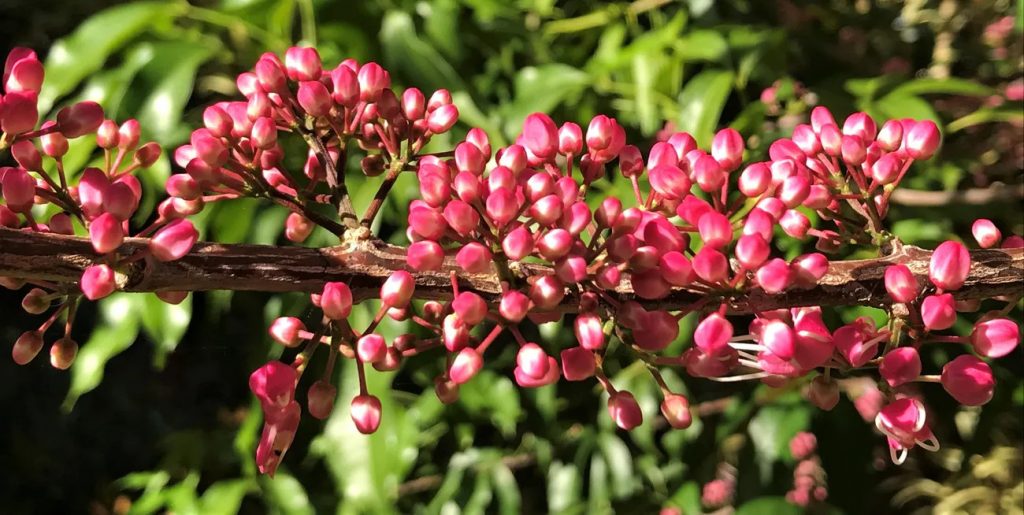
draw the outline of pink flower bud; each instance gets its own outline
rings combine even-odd
[[[415,281],[412,275],[405,271],[394,271],[381,288],[380,297],[384,306],[389,307],[404,308],[409,302],[414,292],[415,286]]]
[[[314,224],[303,216],[293,212],[287,216],[285,226],[285,236],[290,241],[298,243],[306,240],[315,228]]]
[[[332,99],[329,92],[324,84],[318,81],[304,81],[299,83],[297,98],[302,109],[312,116],[317,117],[327,116],[330,113],[332,105]]]
[[[4,77],[4,85],[6,92],[10,93],[25,92],[38,93],[41,89],[44,78],[44,69],[43,64],[39,61],[34,52],[13,60],[10,58],[16,55],[12,52],[9,56],[7,64],[10,65],[5,72]]]
[[[929,276],[933,284],[944,290],[955,290],[962,287],[969,274],[971,260],[969,252],[962,244],[952,241],[947,241],[939,245],[933,253],[930,261]]]
[[[81,278],[80,286],[85,296],[90,300],[98,300],[111,294],[116,288],[115,274],[112,268],[104,264],[88,266],[84,271]]]
[[[79,348],[78,343],[69,337],[66,336],[59,339],[51,346],[50,353],[50,362],[53,367],[60,370],[68,370],[73,363],[77,355]]]
[[[426,111],[426,102],[425,95],[417,88],[408,88],[403,93],[401,103],[403,115],[410,121],[415,121],[423,118]]]
[[[808,388],[807,395],[808,400],[817,407],[825,411],[831,411],[838,403],[840,395],[838,383],[833,380],[826,380],[824,376],[817,376],[812,381]]]
[[[570,284],[579,283],[586,279],[588,274],[587,269],[587,262],[582,256],[571,255],[560,259],[555,262],[554,269],[556,276],[565,283]]]
[[[71,106],[63,108],[58,112],[56,120],[61,132],[68,138],[73,139],[86,134],[94,133],[103,121],[103,111],[100,105],[91,101],[82,101]]]
[[[583,147],[583,137],[582,130],[579,125],[571,122],[566,122],[558,129],[558,152],[564,155],[580,155]]]
[[[791,209],[797,207],[803,203],[805,199],[809,196],[811,183],[808,178],[800,175],[794,175],[785,179],[782,183],[777,193],[777,197],[786,207]]]
[[[995,378],[989,365],[972,355],[961,355],[946,364],[943,368],[941,376],[941,382],[945,390],[959,403],[969,406],[979,406],[987,403],[992,399],[995,386]]]
[[[1016,347],[1020,339],[1019,327],[1015,321],[1005,318],[995,318],[980,322],[975,325],[970,336],[970,340],[976,352],[986,357],[997,358],[1010,354]]]
[[[829,269],[829,263],[827,258],[823,254],[817,253],[810,253],[798,257],[792,261],[790,268],[794,275],[793,278],[797,287],[804,288],[810,288],[816,285],[827,273]]]
[[[533,237],[525,227],[521,226],[509,232],[502,241],[502,249],[508,258],[515,261],[521,260],[527,256],[533,251],[534,245]]]
[[[800,124],[795,127],[792,135],[792,139],[797,146],[803,153],[809,156],[813,156],[819,153],[822,148],[818,135],[810,125]]]
[[[693,269],[697,276],[703,280],[713,284],[723,282],[728,278],[729,268],[727,259],[722,253],[713,248],[705,246],[696,253],[692,261]]]
[[[442,213],[437,210],[426,207],[421,207],[411,206],[407,220],[410,228],[421,237],[432,240],[440,240],[449,227]]]
[[[747,215],[742,232],[745,235],[755,235],[760,236],[767,244],[772,238],[775,221],[769,213],[759,208],[755,208]]]
[[[353,297],[350,288],[346,283],[338,282],[326,282],[320,296],[320,306],[324,313],[324,315],[333,320],[342,320],[346,319],[350,316],[353,303]]]
[[[740,176],[738,185],[739,189],[745,196],[753,198],[762,195],[771,185],[771,172],[767,165],[763,163],[753,163],[744,169]]]
[[[593,313],[580,313],[575,320],[574,329],[576,338],[582,348],[591,351],[599,350],[603,348],[605,343],[605,338],[603,330],[603,322],[599,316]]]
[[[643,172],[644,165],[640,149],[632,145],[626,145],[622,150],[620,154],[619,161],[620,169],[623,176],[627,178],[631,177],[638,176]]]
[[[769,320],[763,327],[760,332],[759,340],[762,345],[768,348],[771,353],[783,360],[788,361],[792,359],[796,352],[797,337],[794,331],[787,323],[777,320]]]
[[[499,188],[488,195],[485,205],[485,210],[487,214],[495,223],[499,227],[503,227],[511,221],[516,215],[519,210],[519,205],[514,192],[508,188]]]
[[[749,234],[740,237],[735,248],[735,254],[737,259],[743,267],[749,270],[754,270],[758,268],[766,261],[770,254],[770,248],[767,242],[758,234]]]
[[[723,169],[727,172],[737,169],[741,162],[744,148],[744,142],[742,137],[739,132],[731,128],[727,128],[719,131],[714,137],[712,143],[712,155],[720,164]]]
[[[778,139],[769,146],[769,156],[772,161],[777,161],[790,160],[794,162],[804,162],[806,157],[802,150],[790,139]]]
[[[454,104],[446,104],[429,113],[427,117],[427,126],[429,131],[434,134],[440,134],[446,132],[453,127],[458,118],[459,114],[458,110]]]
[[[306,330],[305,326],[301,320],[295,317],[278,317],[271,325],[269,329],[269,333],[273,340],[286,347],[297,347],[302,340],[299,333]]]
[[[444,258],[444,252],[441,246],[436,242],[429,240],[423,240],[410,245],[407,250],[407,257],[406,261],[409,267],[417,271],[433,271],[440,270],[442,266]]]
[[[915,122],[908,132],[905,133],[905,141],[904,149],[910,157],[914,159],[925,160],[931,158],[937,150],[941,142],[941,134],[935,123],[929,120],[925,120]]]
[[[46,298],[47,296],[47,292],[39,288],[33,288],[24,297],[21,304],[23,310],[30,314],[36,315],[41,314],[48,310],[51,304],[50,300]]]
[[[66,154],[69,148],[68,142],[65,136],[58,132],[53,132],[40,137],[41,145],[44,153],[52,158],[61,157]],[[46,129],[56,124],[53,121],[43,122],[42,128]]]
[[[1014,248],[1024,248],[1024,239],[1020,236],[1015,235],[1011,235],[1004,240],[1001,248],[1007,249]]]
[[[779,220],[779,224],[787,235],[794,238],[802,238],[806,235],[810,228],[811,224],[810,220],[802,213],[794,209],[788,209]]]
[[[104,254],[114,251],[120,246],[124,238],[124,234],[122,226],[122,222],[113,215],[109,213],[103,213],[95,219],[89,224],[90,239],[94,248],[97,253]]]
[[[850,115],[844,122],[842,130],[844,135],[854,136],[858,138],[865,144],[874,140],[877,132],[876,125],[872,118],[865,113],[861,112],[857,112]]]
[[[728,347],[728,344],[733,335],[733,326],[726,318],[716,312],[709,315],[702,320],[698,325],[694,333],[694,343],[697,348],[708,354],[718,354]]]
[[[842,160],[852,166],[859,166],[865,162],[867,155],[867,150],[863,141],[859,136],[846,135],[842,136],[841,151]]]
[[[550,117],[542,113],[534,113],[526,117],[524,123],[521,141],[522,145],[535,155],[543,159],[547,158],[553,155],[557,152],[559,144],[559,138],[558,129]]]
[[[36,184],[35,180],[26,170],[19,168],[0,168],[0,192],[7,203],[8,208],[16,212],[26,212],[30,210],[33,204],[36,190]]]
[[[538,241],[537,248],[543,258],[551,261],[555,261],[567,254],[571,248],[574,238],[568,231],[560,228],[548,230]]]
[[[36,125],[39,116],[37,108],[36,92],[11,92],[3,97],[2,110],[0,114],[0,130],[10,135],[16,135],[31,131]]]
[[[367,102],[376,102],[380,97],[383,90],[389,88],[391,83],[389,74],[378,64],[374,62],[369,62],[360,67],[357,76],[360,93],[360,100]]]
[[[669,425],[675,429],[686,429],[691,425],[692,421],[688,399],[684,396],[679,394],[666,394],[661,404],[661,411]]]
[[[179,219],[169,223],[156,232],[149,244],[149,250],[155,258],[161,261],[174,261],[182,258],[191,250],[198,238],[198,232],[190,221],[185,219]]]
[[[320,56],[315,48],[307,47],[290,47],[285,54],[285,69],[289,78],[294,81],[317,81],[320,77],[322,73],[322,64]]]
[[[879,366],[879,372],[883,379],[892,387],[897,387],[912,381],[916,379],[920,376],[922,367],[920,358],[917,350],[912,347],[900,347],[889,352],[884,356]]]
[[[925,297],[921,304],[921,316],[926,328],[931,331],[947,329],[953,326],[956,320],[955,302],[952,294],[936,294]]]
[[[356,354],[360,361],[367,363],[376,363],[384,359],[387,350],[387,346],[383,337],[378,334],[372,333],[361,336],[356,344]]]
[[[885,185],[894,183],[899,177],[903,164],[900,158],[891,152],[882,156],[871,165],[871,176],[879,183]]]
[[[727,177],[725,172],[717,160],[710,156],[706,155],[702,155],[696,162],[693,168],[693,178],[703,192],[713,192],[719,190],[725,183]]]
[[[473,231],[476,230],[480,222],[478,213],[468,204],[460,200],[452,200],[444,207],[443,214],[449,226],[453,229],[460,235],[466,237],[470,236]]]
[[[468,273],[486,273],[491,269],[493,258],[492,254],[486,246],[477,242],[470,242],[461,248],[456,254],[455,261],[462,269]]]
[[[464,322],[470,326],[474,326],[480,323],[485,319],[487,312],[487,303],[478,295],[471,292],[462,292],[452,300],[452,308],[455,314]]]
[[[877,341],[870,340],[869,337],[857,323],[845,325],[836,330],[833,334],[833,338],[836,348],[851,365],[855,367],[860,367],[875,357],[877,350]]]
[[[695,274],[691,263],[681,252],[675,251],[671,251],[662,255],[659,259],[658,268],[664,281],[673,286],[688,286],[695,278]]]
[[[699,220],[697,225],[699,234],[704,241],[704,245],[714,248],[720,248],[729,244],[732,240],[732,227],[731,223],[727,217],[720,213],[712,211],[705,214]]]
[[[892,299],[898,303],[908,303],[913,301],[917,297],[919,289],[916,279],[910,269],[906,265],[898,264],[886,268],[884,276],[884,281],[886,289]]]
[[[32,361],[39,353],[44,343],[42,331],[26,331],[16,340],[12,349],[12,359],[19,365],[25,365]]]
[[[593,376],[596,369],[596,365],[593,352],[581,347],[572,347],[561,352],[561,360],[562,374],[567,381],[581,381]]]
[[[903,139],[903,127],[899,120],[889,120],[884,123],[877,136],[876,141],[884,151],[891,152],[896,150],[901,146]]]
[[[249,386],[254,395],[260,400],[264,407],[284,407],[293,401],[298,376],[295,369],[277,360],[269,362],[252,373],[249,379]]]
[[[103,194],[103,210],[122,220],[128,220],[138,208],[139,200],[130,186],[122,182],[118,182],[111,185]]]
[[[977,219],[972,226],[972,234],[979,245],[983,248],[992,248],[999,244],[1002,237],[1001,233],[992,221],[987,219]]]
[[[38,171],[42,171],[42,162],[40,154],[34,143],[29,140],[20,140],[11,145],[10,149],[12,157],[16,160],[20,167],[27,170]]]
[[[530,307],[530,299],[524,294],[516,290],[511,290],[502,294],[500,298],[498,311],[501,316],[510,322],[517,323],[526,317]]]
[[[820,132],[822,127],[826,125],[836,125],[835,119],[829,110],[823,106],[816,106],[812,111],[810,117],[812,127],[815,132]]]
[[[759,268],[756,273],[757,284],[768,294],[776,294],[782,292],[792,284],[794,275],[793,271],[788,263],[778,257],[770,260]]]
[[[358,431],[363,434],[371,434],[377,431],[380,423],[382,411],[380,400],[376,396],[366,394],[355,396],[350,405],[350,413],[354,424]]]
[[[604,115],[598,115],[593,118],[588,126],[586,137],[586,141],[588,149],[593,150],[602,150],[606,148],[611,144],[613,129],[615,122],[610,118]]]
[[[619,428],[629,431],[642,424],[643,420],[643,414],[634,396],[629,391],[618,391],[611,394],[608,401],[608,411],[611,418]]]
[[[50,231],[57,234],[73,235],[74,231],[70,217],[64,213],[56,213],[49,219],[48,224]],[[2,221],[3,216],[0,213],[0,225],[4,225]]]
[[[517,368],[521,370],[523,374],[535,379],[539,379],[545,377],[549,371],[549,357],[541,347],[534,343],[527,343],[519,348],[516,360]]]
[[[529,296],[535,306],[543,310],[549,310],[559,305],[565,297],[564,284],[553,275],[545,275],[537,278],[531,286],[529,292]]]
[[[323,420],[327,419],[333,410],[337,393],[337,388],[325,380],[318,380],[312,384],[307,394],[308,404],[308,410],[311,415],[319,420]]]
[[[479,353],[471,347],[467,347],[460,350],[455,356],[449,369],[448,373],[451,381],[457,385],[465,384],[480,371],[483,365],[483,360]]]

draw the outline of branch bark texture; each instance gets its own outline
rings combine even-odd
[[[318,292],[326,281],[347,282],[358,300],[376,297],[384,280],[395,270],[406,269],[404,248],[375,241],[363,241],[323,249],[232,244],[198,243],[188,255],[177,261],[165,263],[143,258],[121,268],[117,277],[120,289],[131,292],[227,290],[281,292]],[[931,251],[912,246],[903,246],[891,255],[877,259],[833,261],[826,276],[814,288],[790,290],[773,296],[758,289],[718,295],[735,314],[786,307],[852,305],[884,306],[890,303],[882,280],[886,266],[903,262],[918,276],[919,284],[926,284]],[[102,261],[85,238],[0,228],[0,276],[55,283],[75,289],[85,267]],[[1024,249],[972,250],[971,274],[964,287],[953,294],[959,299],[977,299],[1024,294]],[[502,290],[496,274],[464,274],[451,259],[439,272],[415,273],[418,299],[450,299],[450,273],[456,272],[461,288],[474,290],[488,300],[495,300]],[[678,289],[662,300],[641,302],[650,308],[671,309],[686,307],[709,296],[704,293]],[[145,251],[149,239],[128,238],[120,249],[122,256]],[[550,272],[543,265],[524,265],[516,269],[524,283],[532,276]],[[627,283],[613,294],[619,301],[637,300]],[[571,292],[559,309],[571,313],[578,305]]]

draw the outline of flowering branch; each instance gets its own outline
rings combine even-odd
[[[321,249],[233,244],[197,243],[190,252],[176,261],[139,260],[118,270],[118,289],[130,292],[232,290],[238,291],[299,292],[321,291],[325,282],[342,281],[350,284],[355,301],[378,297],[381,285],[396,270],[406,269],[406,248],[371,241],[361,241],[354,244]],[[883,307],[892,303],[882,281],[888,265],[903,264],[920,277],[927,277],[932,251],[908,245],[884,258],[829,262],[829,271],[813,288],[792,290],[773,295],[758,289],[723,297],[733,314],[806,306],[870,305]],[[0,229],[0,277],[67,284],[75,292],[84,269],[101,261],[87,239],[62,235]],[[963,287],[955,292],[956,299],[963,300],[1018,294],[1024,289],[1024,248],[1007,249],[979,249],[971,251],[971,272]],[[452,297],[450,274],[455,271],[462,291],[474,291],[492,304],[502,292],[498,277],[490,273],[466,273],[450,258],[439,271],[414,272],[417,298],[448,301]],[[629,285],[617,287],[616,301],[638,300],[649,309],[678,309],[704,298],[707,294],[683,289],[655,302],[636,299]],[[149,246],[148,238],[127,238],[119,251],[130,255]],[[523,277],[550,274],[549,266],[529,265],[518,269]],[[578,302],[564,302],[556,310],[570,313],[580,307]]]

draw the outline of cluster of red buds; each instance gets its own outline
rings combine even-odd
[[[751,318],[734,317],[737,298],[782,296],[815,287],[829,271],[829,255],[854,244],[894,251],[901,245],[883,226],[891,195],[915,161],[931,158],[941,144],[938,128],[931,121],[891,120],[879,126],[866,113],[855,113],[839,124],[824,107],[814,108],[809,121],[767,147],[768,160],[743,165],[747,142],[735,129],[720,130],[705,150],[686,132],[668,134],[645,153],[627,142],[624,128],[607,115],[594,116],[585,129],[571,122],[558,125],[545,113],[530,114],[514,144],[494,149],[486,132],[473,128],[450,152],[424,153],[431,136],[451,130],[459,115],[446,89],[427,96],[414,87],[397,94],[380,65],[347,60],[327,70],[314,49],[293,47],[281,58],[267,53],[236,82],[246,100],[210,105],[189,143],[175,150],[174,161],[185,171],[169,178],[156,221],[138,234],[154,235],[148,249],[125,257],[117,253],[141,193],[132,171],[151,165],[160,151],[154,143],[138,146],[138,125],[130,120],[118,128],[91,102],[68,107],[40,129],[24,121],[25,103],[43,78],[33,54],[18,50],[8,59],[2,140],[22,166],[1,171],[6,207],[0,206],[2,225],[71,233],[72,219],[80,222],[107,263],[86,269],[80,288],[92,300],[117,289],[117,265],[140,259],[177,260],[191,249],[197,234],[186,219],[211,202],[247,196],[265,198],[291,210],[283,231],[289,240],[300,243],[319,225],[350,246],[371,238],[371,224],[400,173],[416,174],[420,195],[408,208],[406,270],[395,270],[379,290],[380,306],[368,327],[354,328],[348,322],[355,299],[347,284],[332,281],[310,296],[323,315],[312,331],[299,318],[281,317],[270,326],[271,338],[288,348],[301,348],[290,365],[274,360],[251,374],[250,387],[262,404],[266,422],[256,455],[260,471],[273,474],[291,443],[301,416],[294,392],[315,351],[326,344],[330,352],[323,376],[309,388],[307,410],[316,418],[327,418],[337,401],[332,372],[338,355],[357,363],[360,390],[348,406],[358,431],[374,433],[382,421],[381,401],[366,389],[366,364],[380,371],[396,370],[407,356],[442,347],[447,365],[434,382],[438,399],[449,404],[482,368],[487,350],[506,332],[517,347],[513,378],[524,389],[594,378],[606,392],[609,417],[626,431],[643,424],[644,414],[634,395],[611,384],[604,363],[614,354],[644,362],[663,395],[660,411],[672,428],[687,428],[692,422],[688,397],[667,387],[659,369],[678,366],[690,376],[725,382],[756,379],[772,387],[808,380],[807,398],[826,411],[840,400],[836,378],[880,374],[872,415],[900,463],[914,445],[937,446],[912,383],[940,382],[958,402],[973,406],[989,401],[995,383],[987,363],[969,353],[951,360],[938,375],[924,375],[917,349],[930,342],[966,342],[977,355],[991,359],[1009,354],[1019,342],[1019,327],[1001,311],[981,317],[968,339],[934,334],[951,326],[958,311],[979,310],[978,302],[957,302],[950,293],[965,285],[971,256],[962,244],[946,241],[933,255],[927,279],[898,264],[884,274],[892,318],[883,328],[867,317],[830,329],[819,305],[754,311]],[[67,138],[96,131],[106,167],[87,169],[76,187],[66,185],[61,160]],[[361,170],[368,176],[383,176],[380,188],[361,218],[354,213],[343,176],[352,142],[362,151]],[[560,350],[526,339],[519,324],[560,322],[569,313],[577,344]],[[450,301],[415,300],[415,274],[451,275]],[[45,285],[26,296],[25,309],[42,313],[54,295],[65,299],[72,319],[77,294]],[[979,219],[973,232],[982,248],[1024,246],[1020,236],[1003,238],[993,223]],[[287,170],[280,138],[290,133],[302,138],[309,149],[302,172]],[[691,346],[678,356],[663,353],[680,335],[680,320],[693,312],[699,318]],[[784,260],[772,245],[779,237],[810,241],[818,251]],[[15,347],[15,359],[23,363],[40,349],[41,335],[61,309],[37,332],[26,333]],[[419,331],[388,340],[375,331],[385,317],[413,323]],[[614,197],[593,200],[613,177],[632,189],[631,206]],[[496,276],[501,291],[485,293],[465,287],[459,276]],[[49,202],[64,210],[45,225],[34,221],[31,206]],[[59,185],[43,170],[33,138],[41,139],[45,154],[56,161]],[[73,353],[55,344],[54,365],[67,366]],[[183,294],[164,294],[165,301],[181,300]]]
[[[0,168],[0,189],[4,203],[0,205],[0,227],[19,230],[68,235],[87,234],[101,262],[85,268],[78,289],[34,280],[22,303],[23,310],[39,316],[53,309],[51,315],[37,329],[23,333],[12,348],[13,359],[20,364],[27,364],[40,352],[44,343],[44,333],[67,311],[64,335],[53,343],[50,350],[51,363],[56,368],[67,369],[77,355],[78,345],[70,336],[76,305],[81,295],[93,301],[108,296],[118,287],[118,272],[123,266],[142,259],[175,260],[188,253],[199,235],[190,222],[180,217],[159,217],[137,232],[136,236],[151,236],[147,248],[130,252],[120,252],[141,198],[142,186],[134,172],[152,166],[162,153],[156,142],[140,144],[140,127],[136,120],[128,120],[120,125],[104,117],[102,108],[94,102],[82,101],[61,109],[53,120],[38,126],[37,96],[44,80],[44,68],[33,51],[17,47],[8,54],[3,75],[4,95],[0,99],[0,150],[8,149],[18,166]],[[69,140],[94,134],[97,146],[103,150],[103,166],[66,171],[63,158],[69,150]],[[164,292],[159,295],[166,302],[177,303],[184,299],[186,292]],[[0,277],[0,285],[12,289],[21,289],[26,282]],[[38,218],[48,213],[49,217],[43,222]]]

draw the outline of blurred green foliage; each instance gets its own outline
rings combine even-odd
[[[615,385],[634,391],[649,420],[630,435],[615,431],[593,384],[568,383],[522,391],[509,378],[513,354],[509,348],[489,356],[489,369],[463,388],[459,403],[442,407],[430,387],[441,365],[435,355],[411,360],[397,374],[370,373],[371,388],[385,404],[382,430],[369,438],[354,432],[345,407],[356,386],[351,366],[339,370],[341,404],[327,423],[306,419],[282,469],[274,479],[258,476],[252,460],[261,417],[245,386],[249,371],[280,353],[263,330],[275,316],[312,313],[304,296],[211,291],[170,307],[150,295],[117,295],[82,310],[75,336],[85,343],[71,374],[53,372],[42,359],[23,369],[0,359],[0,463],[0,504],[5,512],[180,513],[484,513],[649,513],[665,505],[700,513],[700,490],[724,461],[738,469],[738,513],[796,513],[781,497],[793,481],[788,441],[797,431],[814,430],[829,479],[831,513],[927,511],[945,497],[945,508],[982,509],[947,498],[959,489],[982,488],[989,499],[1024,499],[1020,459],[1024,390],[1019,354],[994,364],[1000,381],[995,400],[982,411],[960,409],[940,391],[925,389],[945,453],[920,456],[901,469],[884,465],[884,442],[844,399],[831,414],[813,410],[801,399],[799,383],[777,391],[756,385],[707,384],[666,374],[671,387],[689,394],[693,403],[732,398],[684,431],[667,431],[656,420],[659,395],[639,363],[609,363]],[[803,119],[814,104],[826,104],[840,116],[862,109],[877,118],[933,118],[947,135],[940,159],[916,168],[907,188],[951,191],[1005,184],[1019,192],[1024,151],[1022,103],[1006,99],[1006,86],[1022,75],[1022,3],[1005,0],[714,1],[394,0],[367,3],[338,0],[149,0],[128,3],[18,0],[3,21],[9,45],[34,44],[46,60],[47,78],[41,104],[49,109],[86,97],[102,103],[111,118],[139,118],[145,134],[170,150],[184,142],[210,102],[235,96],[234,77],[265,51],[282,53],[291,43],[316,44],[327,64],[348,57],[382,62],[397,85],[450,89],[462,113],[460,130],[482,126],[497,146],[512,140],[526,115],[537,110],[583,124],[598,112],[615,116],[644,150],[665,130],[687,130],[706,145],[716,129],[730,124],[747,136],[752,160]],[[1018,195],[980,205],[961,204],[895,205],[889,217],[896,234],[910,243],[927,245],[965,235],[971,221],[982,214],[1018,235],[1024,231]],[[244,199],[206,210],[197,220],[208,240],[279,244],[284,211]],[[413,181],[402,179],[389,200],[378,234],[401,241],[405,205],[418,191]],[[33,321],[15,308],[17,295],[4,292],[0,341],[11,341]],[[171,166],[166,156],[146,175],[143,218],[153,210]],[[573,339],[565,325],[547,324],[526,333],[553,351]],[[349,185],[358,211],[369,202],[377,183],[356,177]],[[77,141],[65,162],[75,171],[93,159],[91,141]],[[1005,472],[998,477],[971,472],[981,456]],[[687,344],[694,320],[686,317],[674,353]],[[947,360],[949,349],[938,349],[925,370]],[[388,338],[408,329],[389,321],[382,328]],[[327,233],[319,233],[306,244],[330,245]],[[612,181],[603,192],[622,195],[624,185]],[[845,320],[865,313],[850,309]]]

